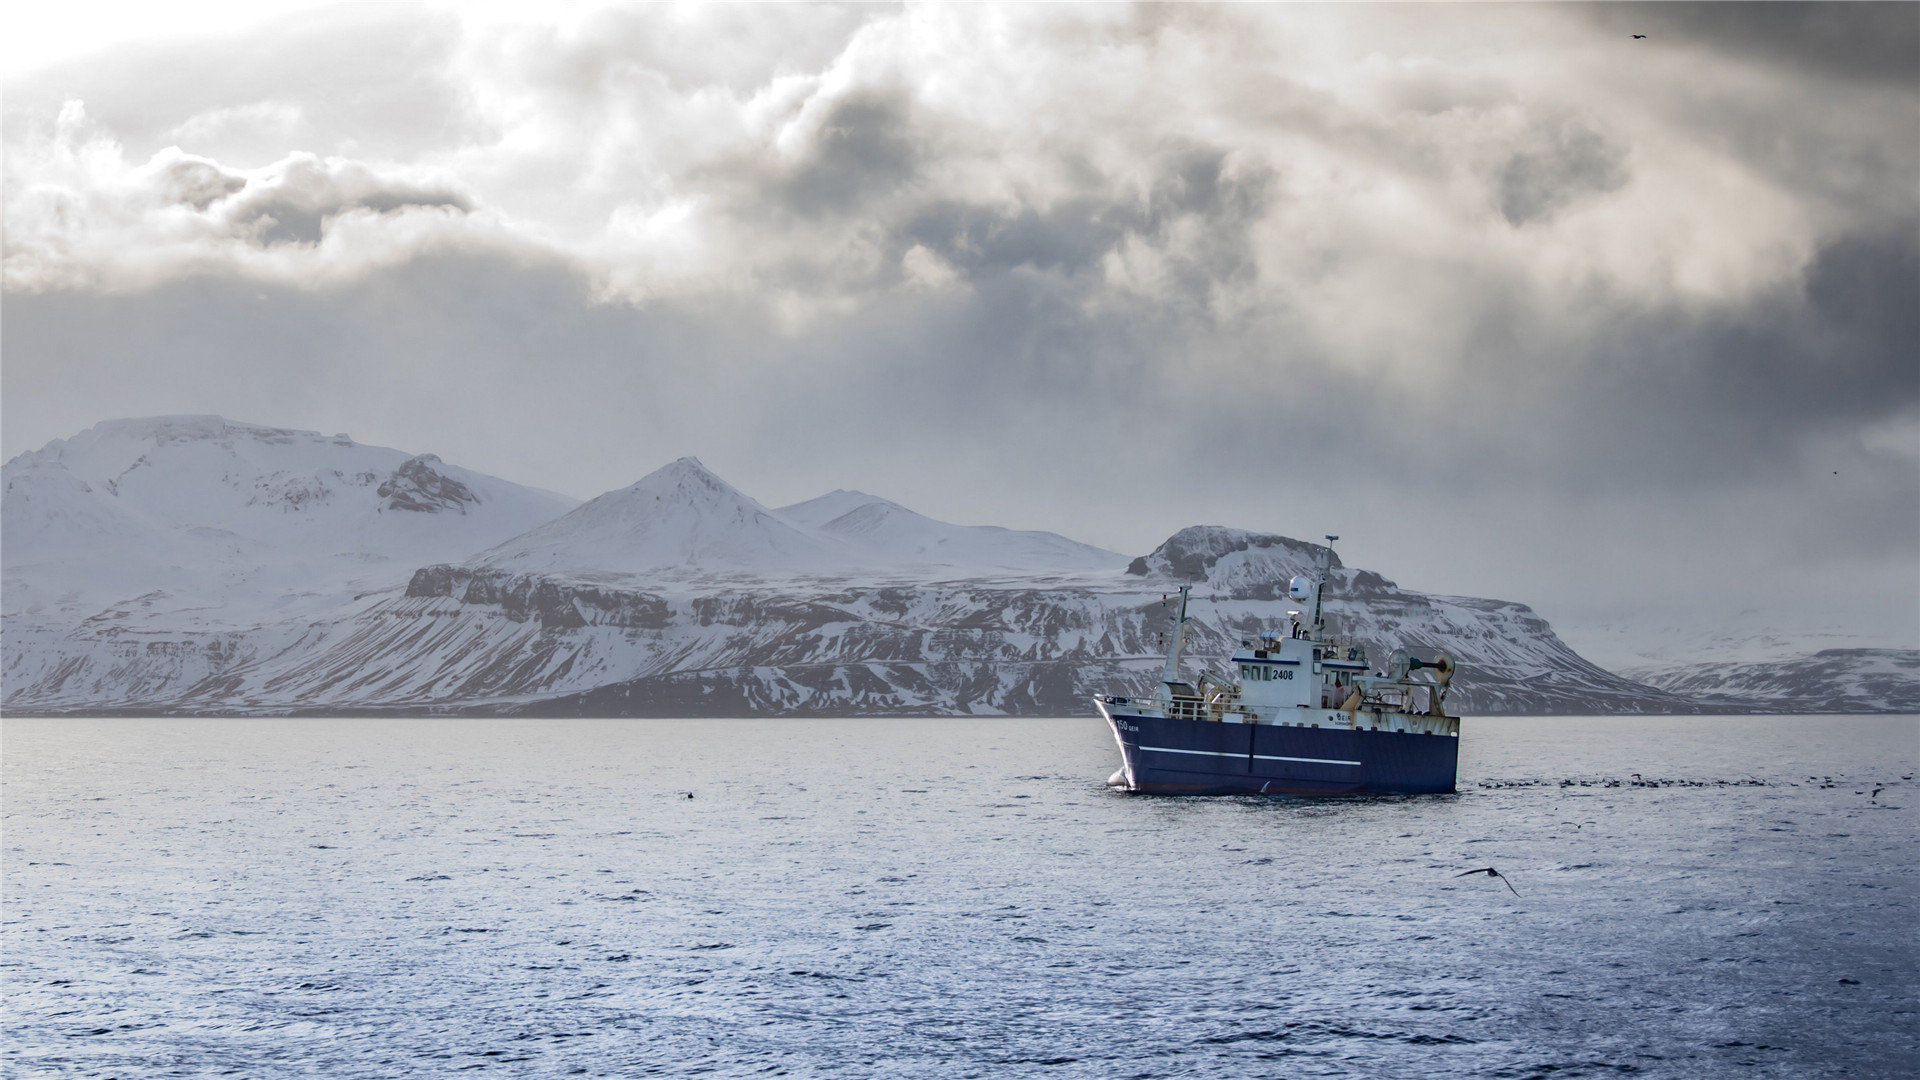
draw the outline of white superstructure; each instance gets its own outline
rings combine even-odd
[[[1397,649],[1382,669],[1371,669],[1362,648],[1332,640],[1325,632],[1323,600],[1336,535],[1327,537],[1329,548],[1315,577],[1295,576],[1288,593],[1295,601],[1311,604],[1311,614],[1304,622],[1295,611],[1286,625],[1247,640],[1232,655],[1236,678],[1228,681],[1206,671],[1194,685],[1179,678],[1189,587],[1183,587],[1162,680],[1150,707],[1164,718],[1238,723],[1342,728],[1457,736],[1459,719],[1445,715],[1444,702],[1455,668],[1445,655],[1428,663]],[[1147,705],[1122,698],[1102,698],[1105,704]],[[1434,672],[1431,680],[1413,675],[1422,669]]]

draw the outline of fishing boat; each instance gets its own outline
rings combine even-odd
[[[1116,740],[1123,763],[1107,783],[1131,792],[1163,794],[1247,794],[1450,793],[1456,788],[1459,718],[1445,714],[1445,701],[1456,667],[1444,654],[1428,661],[1397,648],[1379,669],[1371,666],[1362,645],[1337,641],[1327,634],[1323,606],[1336,536],[1327,536],[1328,546],[1315,575],[1298,575],[1290,581],[1289,597],[1312,608],[1309,619],[1290,611],[1288,625],[1263,631],[1233,653],[1230,679],[1207,670],[1190,683],[1180,673],[1190,586],[1181,587],[1161,681],[1148,697],[1096,695],[1094,701]]]

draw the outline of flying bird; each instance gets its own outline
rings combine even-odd
[[[1648,35],[1642,34],[1633,34],[1632,38],[1637,40],[1642,39],[1646,39]]]
[[[1454,876],[1461,877],[1479,874],[1485,874],[1491,877],[1499,878],[1517,898],[1518,894],[1508,879],[1494,868],[1487,867],[1466,871]]]

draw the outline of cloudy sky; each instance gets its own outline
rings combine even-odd
[[[129,14],[69,4],[37,24],[11,16],[5,52],[2,439],[8,457],[110,417],[191,412],[351,435],[586,497],[689,453],[772,506],[843,486],[882,494],[945,520],[1050,529],[1135,554],[1194,522],[1343,538],[1344,556],[1413,587],[1529,601],[1579,645],[1600,626],[1838,627],[1890,645],[1920,642],[1920,5],[1410,6],[625,6],[606,10],[548,4],[482,8],[376,5],[301,10],[230,4]]]

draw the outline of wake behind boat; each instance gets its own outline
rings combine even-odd
[[[1326,635],[1322,602],[1333,554],[1330,546],[1315,577],[1295,576],[1288,595],[1312,606],[1312,617],[1303,625],[1295,612],[1289,625],[1248,640],[1232,655],[1238,678],[1233,682],[1204,671],[1195,685],[1179,678],[1189,587],[1182,587],[1162,680],[1149,699],[1096,694],[1094,702],[1108,722],[1121,752],[1122,766],[1108,783],[1135,792],[1174,794],[1228,794],[1449,793],[1455,791],[1459,719],[1445,714],[1444,702],[1455,668],[1444,655],[1429,663],[1396,649],[1383,670],[1371,671],[1359,645],[1344,645]],[[1431,669],[1431,681],[1413,674]]]

